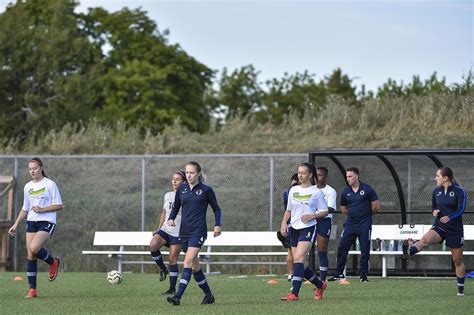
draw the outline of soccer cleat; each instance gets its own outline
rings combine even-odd
[[[345,280],[345,275],[343,274],[335,274],[330,278],[327,280],[332,282],[335,281]]]
[[[25,297],[26,298],[35,298],[37,297],[37,293],[36,289],[32,288],[30,288]]]
[[[457,296],[463,297],[464,295],[463,291],[462,294],[460,291],[459,293],[458,291]]]
[[[58,258],[54,258],[53,265],[52,263],[49,267],[49,281],[53,281],[56,279],[59,272],[60,259]]]
[[[175,289],[171,288],[169,288],[169,289],[161,294],[166,295],[175,295],[176,291]]]
[[[292,293],[289,293],[289,294],[281,298],[281,301],[289,302],[292,301],[299,301],[299,297]]]
[[[215,299],[213,295],[208,296],[206,295],[203,299],[201,303],[202,305],[207,304],[213,304],[215,303]]]
[[[368,277],[367,279],[367,275],[363,274],[360,276],[360,282],[369,282]]]
[[[175,305],[180,305],[180,300],[175,296],[177,295],[175,295],[167,297],[167,301],[172,304]]]
[[[162,269],[164,270],[160,270],[160,274],[159,281],[163,281],[166,280],[167,274],[169,273],[167,269]]]
[[[323,295],[324,291],[327,287],[327,283],[324,281],[322,282],[323,284],[321,288],[316,288],[315,299],[316,300],[321,300],[323,299]]]

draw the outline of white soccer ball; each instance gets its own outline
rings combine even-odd
[[[122,274],[119,272],[115,270],[111,270],[107,275],[107,281],[111,284],[120,284],[122,281]]]

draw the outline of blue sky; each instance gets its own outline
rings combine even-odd
[[[140,7],[148,12],[150,17],[156,21],[160,30],[170,29],[169,39],[171,43],[178,43],[191,55],[213,69],[220,70],[225,67],[232,70],[251,63],[261,72],[260,79],[281,78],[285,72],[292,73],[307,70],[320,78],[331,73],[333,69],[339,67],[352,78],[357,85],[365,84],[369,89],[374,89],[390,78],[407,82],[417,73],[424,79],[436,71],[450,82],[460,82],[462,75],[474,68],[473,45],[473,31],[474,1],[383,0],[325,1],[294,0],[214,1],[180,0],[169,1],[155,0],[106,0],[100,1],[82,0],[78,10],[85,11],[87,7],[101,6],[111,12],[126,7],[133,8]],[[9,1],[0,0],[1,11]]]

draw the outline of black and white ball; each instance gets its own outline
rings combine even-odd
[[[111,284],[120,284],[122,281],[122,274],[119,272],[115,270],[111,270],[107,275],[107,281]]]

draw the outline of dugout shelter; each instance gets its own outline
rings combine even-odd
[[[336,189],[338,196],[337,204],[339,209],[340,193],[347,184],[345,179],[346,169],[355,166],[360,170],[360,180],[372,186],[376,191],[382,206],[381,213],[373,216],[373,224],[412,224],[433,224],[433,218],[431,212],[431,194],[436,185],[434,178],[438,167],[449,166],[467,194],[467,203],[463,218],[463,224],[474,224],[473,208],[474,204],[474,149],[403,149],[326,150],[314,149],[309,152],[309,160],[317,166],[326,166],[329,170],[328,184]],[[413,258],[408,267],[406,262],[398,257],[392,257],[389,262],[389,275],[454,275],[454,268],[450,256],[442,257],[420,257]],[[338,228],[336,241],[331,241],[329,248],[331,253],[330,258],[330,266],[336,266],[336,253],[340,235],[345,217],[338,210],[333,217],[333,222]],[[358,255],[348,259],[347,270],[348,274],[355,274],[358,269]],[[371,272],[378,274],[380,270],[380,264],[377,257],[371,257]],[[466,266],[474,265],[474,257],[464,257]],[[393,250],[400,250],[401,242],[394,242],[390,244]],[[316,263],[314,251],[311,251],[310,263],[314,268]],[[465,250],[474,250],[474,244],[466,242]],[[449,250],[442,244],[434,248],[440,250]]]

